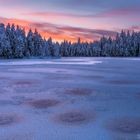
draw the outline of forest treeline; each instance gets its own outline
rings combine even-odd
[[[0,26],[0,58],[14,58],[35,57],[46,57],[50,56],[55,57],[59,57],[63,56],[68,57],[76,56],[91,57],[122,57],[133,57],[140,56],[140,32],[134,32],[130,33],[129,31],[126,32],[122,31],[122,32],[117,34],[115,38],[108,37],[104,37],[104,35],[99,41],[87,42],[82,42],[81,43],[80,38],[74,43],[67,41],[66,40],[60,43],[52,41],[52,37],[47,40],[43,38],[42,37],[38,32],[36,29],[35,31],[29,30],[28,33],[25,33],[25,30],[13,24],[11,25],[9,24],[5,26],[5,25],[1,23]]]

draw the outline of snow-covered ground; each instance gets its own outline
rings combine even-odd
[[[27,60],[1,60],[0,63],[0,140],[140,140],[140,59],[132,58],[62,58],[60,59],[55,59],[49,60],[45,59]]]

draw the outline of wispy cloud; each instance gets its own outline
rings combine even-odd
[[[32,28],[33,29],[37,28],[42,35],[47,38],[51,36],[52,37],[56,40],[61,40],[68,39],[66,40],[76,41],[79,36],[82,40],[86,41],[97,40],[102,36],[115,36],[116,34],[116,32],[115,31],[101,30],[92,29],[84,28],[80,28],[69,26],[60,25],[44,22],[46,23],[42,23],[30,21],[24,20],[14,19],[0,18],[0,22],[4,22],[5,24],[10,23],[12,24],[13,23],[17,24],[28,30],[28,29]]]
[[[114,9],[106,11],[105,11],[101,13],[96,14],[95,17],[118,17],[132,16],[132,15],[135,16],[139,16],[140,11],[140,7],[125,7],[127,8],[122,8]],[[128,17],[130,18],[132,17]]]
[[[113,17],[121,17],[132,16],[132,15],[135,16],[139,16],[140,19],[139,12],[140,14],[140,7],[138,6],[134,7],[131,7],[119,8],[107,10],[105,10],[101,12],[99,12],[95,14],[84,14],[70,13],[54,12],[49,11],[43,12],[36,12],[26,13],[22,13],[22,15],[30,16],[41,17],[64,17],[79,18],[104,18],[108,17],[112,18]],[[130,18],[132,17],[128,17]]]

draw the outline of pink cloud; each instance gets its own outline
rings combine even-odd
[[[95,17],[124,17],[125,19],[126,16],[131,16],[132,15],[136,16],[137,15],[138,16],[140,12],[140,7],[128,7],[126,8],[114,9],[106,11],[105,11],[101,13],[96,14]],[[132,17],[128,17],[130,18]]]
[[[68,26],[59,25],[45,22],[46,23],[40,23],[31,21],[15,19],[2,18],[1,16],[0,21],[6,24],[9,23],[13,23],[17,25],[19,25],[27,30],[31,29],[30,28],[34,29],[37,28],[40,33],[45,37],[47,38],[51,36],[52,37],[56,40],[60,41],[61,40],[68,39],[66,40],[76,41],[79,37],[84,41],[88,41],[97,40],[102,36],[115,36],[116,34],[116,32],[115,31],[101,30],[92,29],[76,27]]]
[[[34,12],[28,13],[24,13],[22,14],[28,16],[43,17],[64,17],[79,18],[96,18],[111,17],[118,17],[122,16],[121,17],[133,15],[139,15],[140,11],[140,7],[125,7],[127,8],[123,8],[108,10],[101,12],[100,12],[96,14],[76,14],[68,13],[52,12],[49,11],[45,12]]]

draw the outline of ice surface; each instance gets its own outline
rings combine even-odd
[[[140,140],[140,63],[139,58],[62,58],[60,59],[43,59],[21,60],[1,60],[0,63],[0,140]]]
[[[20,66],[25,65],[41,65],[52,64],[57,65],[55,64],[61,65],[59,64],[74,65],[90,65],[95,64],[102,63],[102,61],[89,59],[83,60],[85,59],[75,59],[71,60],[73,59],[67,59],[67,58],[64,60],[57,59],[51,60],[42,60],[44,59],[40,60],[26,60],[28,61],[22,60],[18,60],[14,61],[16,60],[11,60],[7,62],[6,60],[6,63],[2,61],[0,61],[0,65],[22,65]]]

